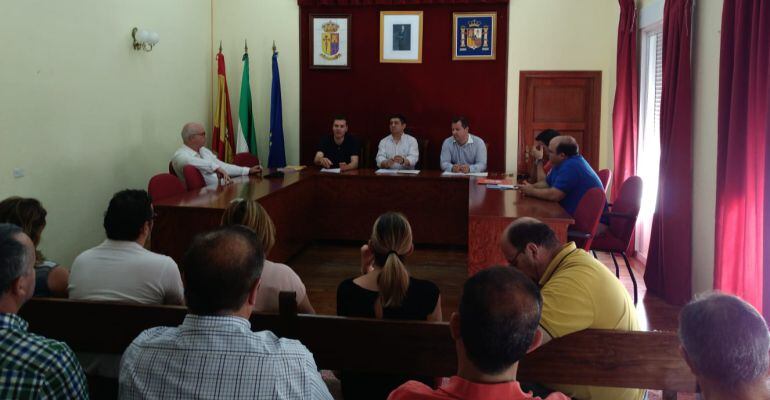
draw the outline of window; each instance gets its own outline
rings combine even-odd
[[[640,74],[640,119],[637,164],[637,172],[644,184],[642,203],[636,227],[636,249],[638,256],[646,262],[652,221],[657,199],[660,152],[660,121],[662,74],[662,28],[661,24],[656,24],[642,31],[642,50]]]

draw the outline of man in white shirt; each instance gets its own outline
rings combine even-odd
[[[249,320],[257,298],[258,285],[264,263],[264,253],[253,230],[241,225],[232,225],[197,236],[182,260],[184,276],[185,297],[189,312],[180,326],[151,328],[141,333],[126,350],[121,361],[119,398],[126,400],[141,399],[332,399],[318,371],[312,354],[297,340],[278,338],[271,331],[252,332]]]
[[[378,151],[376,158],[376,163],[379,168],[392,169],[413,169],[418,161],[419,157],[419,152],[417,140],[404,132],[406,125],[406,118],[402,115],[398,114],[390,117],[389,122],[390,134],[384,138],[379,142]]]
[[[73,262],[68,286],[69,298],[81,300],[116,301],[144,304],[183,304],[183,288],[180,273],[176,263],[169,257],[151,252],[143,247],[152,229],[154,212],[149,194],[143,190],[125,190],[115,194],[111,200],[104,218],[104,223],[107,239],[99,245],[83,252]]]
[[[207,186],[216,185],[221,178],[223,184],[227,184],[231,182],[231,176],[240,176],[261,173],[261,166],[255,166],[250,168],[238,166],[220,161],[213,152],[205,147],[206,139],[206,133],[204,127],[200,124],[191,122],[184,125],[181,133],[183,144],[174,154],[171,162],[177,176],[184,181],[183,168],[188,164],[196,167],[201,173]]]

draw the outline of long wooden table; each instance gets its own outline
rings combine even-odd
[[[418,244],[468,246],[468,272],[472,274],[491,265],[506,263],[499,250],[500,236],[506,225],[516,218],[527,216],[538,218],[551,226],[562,241],[566,240],[567,226],[575,221],[557,204],[521,196],[518,191],[489,190],[471,177],[442,177],[440,171],[423,171],[418,175],[396,174],[376,174],[370,170],[358,170],[337,174],[323,173],[309,169],[279,178],[243,177],[235,178],[233,184],[222,187],[207,187],[156,201],[154,205],[157,216],[152,234],[152,249],[179,261],[195,234],[217,227],[224,210],[234,198],[257,199],[268,212],[276,225],[277,235],[276,244],[269,256],[273,261],[284,262],[313,240],[367,241],[376,216],[388,211],[399,211],[407,216],[412,226],[414,242]]]

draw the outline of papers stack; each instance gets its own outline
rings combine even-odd
[[[323,168],[322,167],[321,172],[331,173],[335,173],[337,174],[341,173],[341,168]]]
[[[451,172],[447,171],[440,174],[443,176],[468,176],[483,177],[487,177],[489,173],[485,172],[480,172],[472,173],[474,172],[469,173],[455,172]]]
[[[382,168],[377,170],[376,169],[375,173],[380,174],[407,174],[416,175],[420,173],[420,170],[403,170],[383,169]]]

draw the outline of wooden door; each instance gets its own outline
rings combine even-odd
[[[546,129],[554,129],[565,135],[573,136],[577,141],[582,155],[594,169],[598,170],[600,134],[601,98],[601,71],[522,71],[520,75],[518,173],[525,173],[528,169],[525,149],[533,145],[537,134]]]

